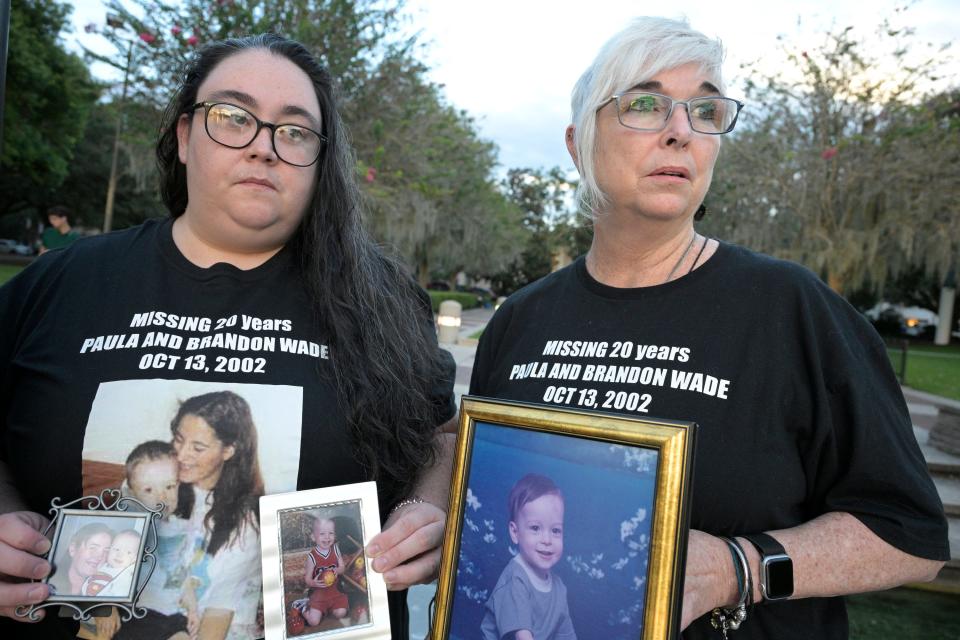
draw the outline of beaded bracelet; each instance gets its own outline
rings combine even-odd
[[[720,630],[724,638],[727,639],[729,630],[737,630],[746,619],[747,615],[746,608],[752,604],[752,579],[748,562],[742,548],[735,539],[721,536],[720,538],[727,544],[732,556],[737,582],[738,594],[738,602],[733,608],[721,607],[715,608],[711,614],[711,625],[716,629]]]
[[[390,511],[388,515],[388,518],[392,516],[397,511],[401,508],[405,506],[416,504],[422,504],[426,502],[423,498],[417,495],[413,495],[398,502]]]

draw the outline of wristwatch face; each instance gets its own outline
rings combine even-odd
[[[793,568],[792,561],[786,554],[776,556],[768,556],[763,559],[764,581],[765,590],[764,597],[768,600],[774,600],[788,598],[793,594]]]

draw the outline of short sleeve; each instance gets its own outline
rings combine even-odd
[[[497,310],[484,330],[477,347],[472,372],[469,392],[473,395],[489,397],[493,395],[490,383],[491,368],[496,360],[496,355],[505,327],[509,322],[512,309],[512,301],[509,300]]]
[[[441,425],[450,420],[456,413],[454,387],[456,376],[456,363],[451,353],[439,347],[434,322],[429,294],[419,285],[414,284],[424,317],[424,329],[432,345],[436,345],[435,371],[430,381],[430,387],[426,390],[430,401],[435,410],[435,425]]]
[[[13,394],[16,388],[16,370],[15,361],[18,350],[42,311],[38,305],[56,272],[60,270],[63,251],[56,254],[48,254],[37,259],[0,288],[0,436],[6,431],[7,417]],[[8,459],[7,453],[0,447],[0,460]]]
[[[576,634],[570,616],[568,602],[567,590],[558,576],[556,579],[556,587],[561,594],[562,602],[562,617],[559,623],[557,631],[552,640],[576,640]]]
[[[513,575],[509,581],[493,592],[490,604],[495,617],[499,638],[509,637],[513,633],[524,629],[529,630],[533,629],[531,594],[529,588],[518,575]]]
[[[938,560],[949,559],[946,521],[942,505],[913,432],[911,419],[882,341],[871,326],[843,301],[828,299],[827,306],[833,318],[822,334],[819,356],[823,363],[823,389],[817,402],[815,444],[807,449],[807,476],[814,484],[811,495],[822,496],[822,504],[813,505],[817,513],[838,511],[850,513],[884,541],[911,555]]]

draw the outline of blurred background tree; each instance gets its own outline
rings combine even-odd
[[[378,240],[404,259],[421,282],[452,279],[459,272],[490,279],[498,293],[508,293],[548,273],[558,257],[582,255],[590,245],[590,227],[569,198],[573,185],[560,168],[497,168],[495,146],[481,136],[472,115],[451,105],[429,75],[422,49],[409,26],[402,0],[184,0],[176,4],[155,0],[107,1],[105,24],[87,25],[114,46],[109,56],[87,52],[87,61],[110,64],[127,84],[97,85],[78,56],[67,53],[61,40],[71,8],[53,0],[19,0],[13,4],[5,148],[0,179],[0,234],[22,238],[45,207],[62,201],[73,205],[86,228],[98,228],[102,222],[115,126],[122,123],[114,227],[128,226],[164,213],[158,199],[153,147],[160,114],[175,89],[180,69],[198,47],[214,39],[270,30],[302,40],[330,69],[338,84],[344,118],[352,133],[368,225]],[[769,73],[745,66],[747,107],[737,130],[724,141],[702,228],[703,232],[807,265],[843,294],[878,297],[888,285],[917,271],[937,283],[956,261],[960,239],[960,93],[958,89],[932,91],[944,53],[915,39],[901,10],[871,35],[851,27],[828,30],[819,46],[804,49],[783,38],[782,63]]]
[[[773,75],[751,74],[746,84],[747,103],[741,127],[724,143],[707,206],[712,213],[702,224],[705,231],[764,252],[805,264],[823,277],[835,291],[848,294],[863,287],[881,294],[886,282],[917,266],[930,276],[943,277],[955,261],[960,244],[960,125],[957,90],[931,94],[945,47],[923,47],[908,28],[895,28],[886,20],[872,36],[864,36],[851,26],[829,32],[818,49],[803,50],[784,42],[784,65]]]
[[[31,241],[39,213],[59,199],[58,190],[75,166],[75,150],[84,133],[87,120],[100,91],[81,57],[65,51],[59,35],[67,29],[71,7],[49,0],[19,0],[12,4],[4,118],[4,138],[3,155],[0,159],[0,235]]]
[[[520,229],[520,215],[501,191],[495,177],[496,147],[481,138],[470,116],[448,104],[440,87],[427,79],[429,69],[419,61],[417,39],[403,36],[402,1],[358,0],[186,0],[176,5],[154,0],[137,0],[123,3],[113,0],[106,4],[111,17],[105,26],[92,26],[113,44],[114,53],[106,56],[88,52],[90,59],[111,65],[128,78],[129,88],[122,108],[115,92],[111,104],[122,113],[125,193],[117,195],[118,224],[132,224],[159,211],[143,202],[137,187],[156,184],[151,154],[159,113],[174,91],[182,66],[196,49],[211,40],[269,31],[295,38],[307,46],[330,70],[338,86],[343,117],[351,131],[356,152],[358,177],[365,197],[368,222],[375,237],[404,258],[423,285],[434,277],[446,277],[460,269],[472,274],[490,273],[502,268],[512,258]]]
[[[508,198],[522,211],[524,238],[514,259],[503,269],[493,274],[491,280],[495,290],[502,294],[508,294],[550,273],[559,257],[575,258],[588,250],[592,237],[592,230],[586,217],[577,214],[573,194],[576,186],[558,166],[548,170],[527,167],[510,169],[503,185]]]

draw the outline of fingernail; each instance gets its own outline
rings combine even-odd
[[[394,572],[389,572],[383,575],[384,579],[388,587],[394,582],[397,576],[396,576]]]
[[[29,591],[27,597],[28,601],[35,603],[41,602],[46,596],[47,587],[43,586],[40,586]]]
[[[46,576],[49,570],[49,564],[45,562],[40,562],[34,567],[33,574],[34,578],[40,579]]]
[[[44,554],[49,550],[51,545],[50,541],[45,538],[35,544],[33,549],[34,553],[39,554]]]
[[[374,543],[367,547],[366,552],[368,556],[373,557],[378,556],[381,552],[379,545]]]
[[[382,572],[382,571],[386,564],[386,561],[383,559],[376,559],[373,563],[373,569],[378,572]]]

